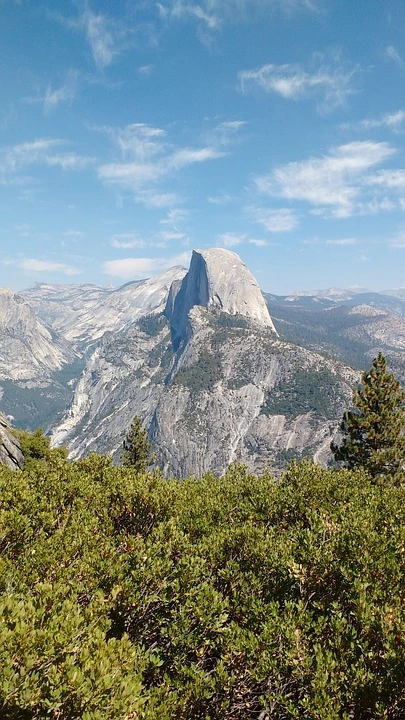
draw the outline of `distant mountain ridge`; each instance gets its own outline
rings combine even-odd
[[[157,448],[160,464],[167,474],[182,475],[213,469],[219,473],[235,459],[258,471],[270,462],[277,468],[306,453],[325,464],[330,456],[329,447],[343,409],[350,406],[352,387],[380,349],[397,376],[405,380],[405,302],[401,297],[330,289],[317,296],[298,293],[284,297],[261,292],[254,278],[236,253],[223,249],[194,251],[189,270],[176,267],[147,280],[130,282],[117,288],[88,285],[61,285],[38,284],[20,294],[3,291],[3,347],[0,334],[0,408],[19,426],[53,428],[53,443],[68,444],[73,458],[94,450],[119,455],[122,439],[134,415],[141,415]],[[13,312],[4,312],[5,297]]]

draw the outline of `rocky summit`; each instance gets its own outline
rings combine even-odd
[[[231,315],[238,315],[248,318],[261,326],[269,328],[276,333],[267,306],[260,289],[255,279],[237,254],[228,250],[215,248],[207,250],[194,250],[192,256],[189,270],[181,283],[172,287],[172,291],[165,313],[169,320],[173,334],[174,343],[178,344],[181,339],[188,335],[191,320],[190,313],[194,307],[201,307],[220,310]]]
[[[159,463],[165,473],[181,477],[210,470],[221,473],[233,461],[245,462],[251,469],[260,470],[270,462],[277,466],[306,452],[324,462],[328,455],[330,441],[357,375],[354,371],[312,352],[283,341],[278,336],[257,283],[238,256],[226,249],[193,252],[189,271],[182,280],[174,280],[163,312],[141,318],[124,331],[106,334],[88,361],[68,411],[54,431],[53,444],[68,444],[72,459],[92,451],[112,452],[118,460],[124,434],[135,414],[141,416],[156,447]]]

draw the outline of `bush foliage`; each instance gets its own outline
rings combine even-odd
[[[158,473],[140,474],[126,467],[113,467],[109,459],[97,455],[69,464],[62,454],[45,448],[41,458],[32,457],[23,473],[0,468],[0,717],[5,718],[113,719],[252,720],[267,712],[271,720],[310,718],[314,720],[373,719],[399,720],[405,716],[404,676],[405,672],[403,582],[405,557],[404,486],[375,486],[363,471],[326,471],[308,462],[292,465],[279,483],[266,473],[257,478],[238,465],[231,467],[223,478],[208,475],[180,482],[164,480]]]

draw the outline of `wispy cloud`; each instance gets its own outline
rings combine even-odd
[[[395,236],[390,239],[389,244],[391,247],[399,249],[404,249],[405,251],[405,231],[399,231]]]
[[[352,246],[356,244],[358,242],[356,238],[349,237],[345,238],[331,239],[326,241],[326,244],[330,245],[339,246]]]
[[[270,94],[277,94],[287,100],[297,101],[312,97],[318,97],[318,109],[322,112],[326,112],[344,104],[349,95],[353,93],[352,80],[358,69],[347,70],[342,67],[323,64],[323,58],[317,55],[313,63],[314,68],[306,69],[302,65],[292,64],[285,64],[279,65],[267,64],[257,69],[240,71],[239,76],[239,81],[242,92],[247,92],[256,86]]]
[[[248,207],[247,211],[250,217],[257,223],[263,226],[268,232],[273,233],[289,232],[297,227],[298,221],[296,214],[288,208],[284,208],[272,209],[260,207]]]
[[[391,45],[386,48],[385,53],[386,58],[393,61],[395,63],[403,70],[405,71],[405,62],[396,47],[392,45]]]
[[[179,240],[183,239],[187,237],[185,233],[180,232],[172,230],[164,230],[159,233],[162,240],[166,242],[167,241]]]
[[[145,248],[148,244],[143,239],[139,238],[136,234],[132,233],[121,233],[119,234],[114,234],[111,239],[110,243],[112,247],[119,249],[141,248]]]
[[[172,207],[181,203],[182,199],[178,194],[170,192],[158,192],[154,190],[144,190],[138,192],[135,199],[146,207],[149,208],[155,208],[159,209],[163,208]]]
[[[148,64],[140,66],[137,69],[138,74],[142,76],[147,76],[151,75],[154,69],[154,65],[152,64]]]
[[[226,192],[222,192],[217,195],[207,197],[207,201],[212,204],[220,206],[235,202],[236,197]]]
[[[59,104],[72,101],[76,95],[77,90],[78,74],[76,71],[70,71],[67,76],[65,82],[60,86],[55,88],[48,84],[43,100],[44,111],[48,113],[56,108]]]
[[[262,239],[251,238],[246,234],[227,232],[219,235],[217,239],[219,244],[220,244],[227,248],[234,247],[243,244],[249,244],[258,247],[263,247],[267,245],[266,240]]]
[[[246,234],[226,232],[219,235],[218,240],[220,244],[227,248],[234,247],[243,243],[246,242],[247,238]]]
[[[98,14],[93,13],[87,4],[81,17],[81,21],[96,65],[100,70],[111,64],[114,58],[118,53],[117,43],[111,29],[112,25],[110,19],[100,13]]]
[[[105,183],[128,190],[133,191],[136,200],[150,206],[161,207],[173,204],[175,197],[173,193],[157,192],[155,185],[165,178],[178,172],[189,166],[202,163],[222,157],[225,152],[214,144],[203,147],[176,147],[169,143],[164,130],[142,124],[133,124],[121,129],[106,129],[121,153],[122,161],[115,162],[102,165],[98,168],[98,177]]]
[[[209,32],[216,32],[220,30],[226,21],[236,22],[241,21],[248,21],[251,16],[260,12],[267,13],[274,10],[279,10],[285,13],[290,14],[299,10],[304,10],[313,12],[319,10],[324,4],[324,0],[201,0],[197,2],[193,0],[162,0],[157,5],[161,18],[168,20],[192,20]]]
[[[370,184],[369,170],[393,155],[397,151],[389,143],[365,141],[345,144],[332,149],[329,154],[321,157],[314,157],[302,162],[292,162],[277,168],[268,175],[256,177],[256,184],[259,191],[269,195],[308,203],[313,206],[317,214],[328,213],[335,217],[348,217],[358,212],[362,193]]]
[[[384,127],[397,131],[404,124],[405,120],[405,110],[398,110],[397,112],[384,114],[383,116],[378,119],[365,119],[360,122],[361,126],[367,129],[371,129],[375,128]]]
[[[381,170],[367,178],[367,183],[370,185],[382,186],[389,189],[397,189],[401,190],[405,189],[405,169],[392,169],[388,170]]]
[[[0,149],[0,179],[3,175],[3,182],[7,182],[8,177],[12,176],[29,166],[36,165],[44,165],[50,167],[59,167],[65,170],[71,170],[82,169],[94,161],[93,158],[82,156],[78,154],[69,152],[63,152],[62,149],[66,143],[62,140],[45,138],[6,147]]]
[[[49,273],[54,272],[63,274],[67,276],[72,276],[80,274],[82,272],[79,268],[63,263],[48,261],[32,258],[28,258],[18,262],[18,265],[21,269],[30,273]]]
[[[102,268],[102,272],[108,275],[126,280],[131,279],[142,279],[157,274],[177,265],[188,266],[191,252],[187,251],[180,254],[166,258],[150,258],[146,257],[140,258],[130,258],[110,260],[103,263]]]

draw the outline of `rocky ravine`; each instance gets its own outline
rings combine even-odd
[[[68,412],[53,434],[53,445],[68,444],[72,457],[78,457],[92,450],[118,455],[124,434],[135,414],[142,417],[158,450],[160,464],[166,472],[180,477],[209,470],[221,473],[231,461],[242,461],[257,472],[270,462],[278,466],[303,454],[310,454],[320,461],[327,460],[330,441],[358,374],[344,366],[279,339],[257,284],[238,256],[228,250],[216,250],[193,252],[190,269],[181,282],[174,280],[163,314],[141,319],[120,333],[107,333],[89,360],[78,384]]]

